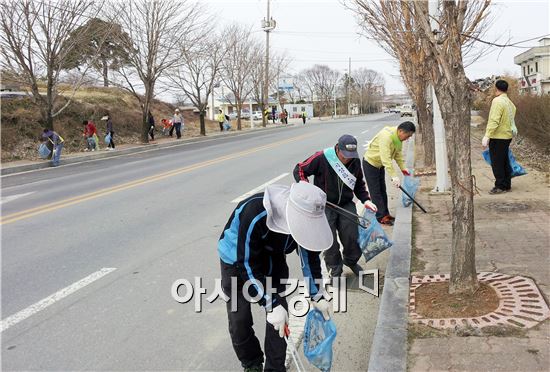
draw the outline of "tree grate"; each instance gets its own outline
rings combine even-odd
[[[411,277],[409,310],[410,318],[413,323],[423,324],[438,329],[453,329],[459,326],[469,326],[473,328],[483,328],[489,326],[509,326],[526,329],[531,328],[550,317],[550,310],[537,286],[532,279],[520,276],[514,276],[493,272],[480,272],[478,276],[478,280],[492,287],[496,292],[499,298],[499,306],[495,311],[476,317],[429,319],[416,313],[415,298],[415,290],[425,283],[444,282],[449,280],[449,274],[415,276]]]

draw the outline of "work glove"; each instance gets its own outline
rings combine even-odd
[[[317,301],[311,301],[311,304],[313,308],[321,312],[326,322],[330,319],[330,305],[328,301],[324,298],[322,298]]]
[[[484,136],[482,140],[482,145],[483,147],[487,147],[489,144],[489,138],[486,136]]]
[[[399,177],[392,177],[391,179],[391,183],[397,188],[399,188],[401,184],[400,181]]]
[[[409,171],[407,169],[403,169],[401,170],[403,175],[405,176],[409,176],[411,175]]]
[[[274,329],[279,332],[279,335],[282,339],[285,335],[285,327],[288,322],[288,312],[283,306],[279,305],[272,309],[272,311],[267,313],[267,322],[273,325]]]
[[[511,130],[512,128],[512,133],[514,137],[517,136],[518,133],[517,128],[515,125],[516,124],[513,124]]]
[[[377,212],[377,208],[375,204],[372,201],[368,200],[367,200],[364,205],[365,208],[370,210],[374,212]]]

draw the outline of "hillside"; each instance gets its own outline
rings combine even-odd
[[[129,93],[118,88],[88,87],[78,90],[72,102],[54,121],[55,130],[63,136],[66,142],[64,153],[83,151],[85,147],[85,142],[82,136],[82,120],[91,120],[95,122],[101,142],[105,134],[105,124],[100,120],[106,113],[110,113],[114,126],[116,144],[133,143],[140,143],[141,121],[141,112],[138,101]],[[1,162],[24,159],[33,160],[38,159],[37,148],[40,142],[40,137],[43,128],[39,122],[40,115],[31,100],[26,98],[3,99],[1,103]],[[171,118],[175,107],[171,104],[155,100],[151,110],[155,118],[157,131],[155,136],[162,136],[161,118]],[[184,111],[184,118],[186,125],[184,137],[199,136],[199,120],[198,113]],[[207,120],[207,133],[219,130],[218,123]],[[101,147],[105,147],[102,142]]]

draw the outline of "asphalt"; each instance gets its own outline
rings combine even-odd
[[[219,272],[216,244],[219,235],[235,205],[232,200],[282,174],[291,172],[294,165],[316,151],[334,144],[342,133],[357,135],[360,145],[373,136],[383,125],[396,124],[399,120],[396,115],[375,114],[363,117],[314,123],[277,130],[264,130],[149,149],[128,154],[114,153],[103,159],[92,158],[58,167],[18,172],[2,176],[2,316],[3,320],[104,268],[115,270],[24,319],[2,332],[2,368],[8,370],[183,370],[240,370],[230,343],[227,328],[225,303],[218,301],[211,304],[203,300],[202,312],[195,312],[192,304],[179,304],[171,296],[171,286],[176,279],[201,277],[209,295]],[[300,277],[297,257],[289,257],[292,275]],[[289,174],[278,183],[292,183]],[[257,336],[262,337],[264,327],[257,327]],[[263,316],[259,307],[253,309],[256,316]]]

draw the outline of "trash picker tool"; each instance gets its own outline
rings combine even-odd
[[[412,196],[400,186],[399,185],[399,189],[408,197],[425,213],[427,213],[427,212]]]
[[[356,220],[355,218],[365,221],[366,225],[370,224],[369,220],[365,218],[340,207],[337,205],[327,201],[326,203],[329,207],[333,208],[336,212],[357,224],[364,227],[361,223]]]
[[[290,348],[290,352],[294,363],[298,372],[305,372],[306,370],[300,358],[299,357],[298,352],[293,341],[290,337],[290,331],[288,325],[289,324],[285,324],[285,339],[287,343],[287,344]]]

